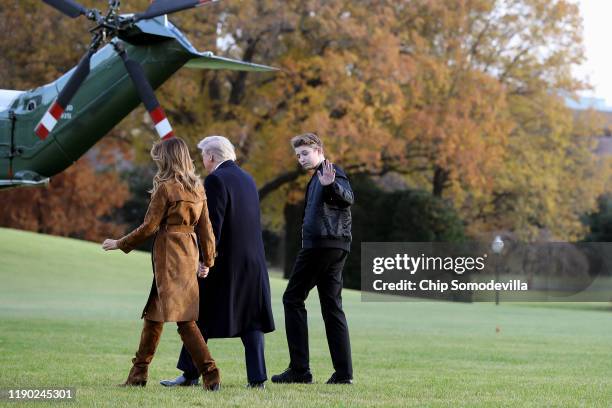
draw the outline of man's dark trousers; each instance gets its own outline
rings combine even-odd
[[[267,377],[264,354],[264,335],[262,331],[254,330],[241,335],[241,339],[245,349],[245,358],[246,362],[247,376],[249,383],[259,383],[267,380]],[[183,345],[177,365],[178,369],[183,371],[186,378],[191,379],[195,379],[199,377],[198,371],[194,364],[190,355]],[[208,339],[204,333],[202,333],[207,343]]]
[[[352,363],[348,327],[345,315],[342,309],[341,293],[342,287],[342,271],[348,252],[339,248],[302,248],[298,255],[286,290],[283,296],[286,332],[290,356],[290,367],[298,371],[309,369],[309,357],[307,313],[304,303],[311,289],[317,287],[330,352],[334,368],[338,376],[342,378],[352,378]]]

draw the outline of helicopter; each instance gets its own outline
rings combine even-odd
[[[109,0],[107,13],[85,7],[73,0],[42,0],[47,4],[71,18],[85,17],[96,24],[90,30],[92,38],[87,51],[78,64],[55,81],[28,91],[0,90],[0,189],[23,186],[43,186],[48,184],[51,177],[63,171],[84,154],[142,102],[149,114],[159,137],[165,139],[175,136],[171,125],[153,91],[183,67],[198,69],[218,69],[259,72],[276,71],[273,67],[217,56],[210,52],[198,52],[182,32],[167,19],[169,14],[217,2],[219,0],[156,0],[142,13],[119,14],[120,0]]]

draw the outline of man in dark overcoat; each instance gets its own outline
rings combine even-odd
[[[262,237],[258,191],[252,177],[235,163],[236,157],[233,145],[227,138],[220,136],[209,136],[197,144],[202,153],[203,164],[209,174],[205,179],[205,188],[208,200],[208,210],[216,241],[217,255],[214,265],[209,271],[202,263],[199,272],[200,305],[198,325],[205,339],[240,337],[244,346],[248,382],[247,387],[263,388],[267,377],[264,353],[264,334],[274,331],[269,282]],[[184,373],[175,379],[161,381],[162,386],[197,385],[198,374],[190,355],[183,346],[177,366]]]

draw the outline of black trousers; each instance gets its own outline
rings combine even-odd
[[[316,286],[318,291],[328,344],[334,369],[339,376],[352,378],[352,362],[348,327],[345,315],[342,308],[341,292],[342,288],[342,270],[348,254],[345,250],[334,248],[303,249],[299,252],[283,298],[285,317],[285,325],[290,357],[290,367],[299,371],[309,369],[309,357],[307,313],[304,303],[311,289]]]
[[[245,357],[248,381],[253,383],[262,382],[267,380],[264,352],[264,335],[262,331],[256,330],[242,334],[241,339],[245,349]],[[198,378],[199,374],[195,366],[189,353],[183,345],[177,365],[178,369],[183,371],[186,378],[191,379]],[[208,342],[208,338],[200,328],[206,342]]]

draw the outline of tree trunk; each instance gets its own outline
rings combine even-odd
[[[444,190],[446,186],[448,179],[448,171],[438,166],[436,166],[434,170],[433,184],[432,189],[432,194],[436,197],[441,197]]]

